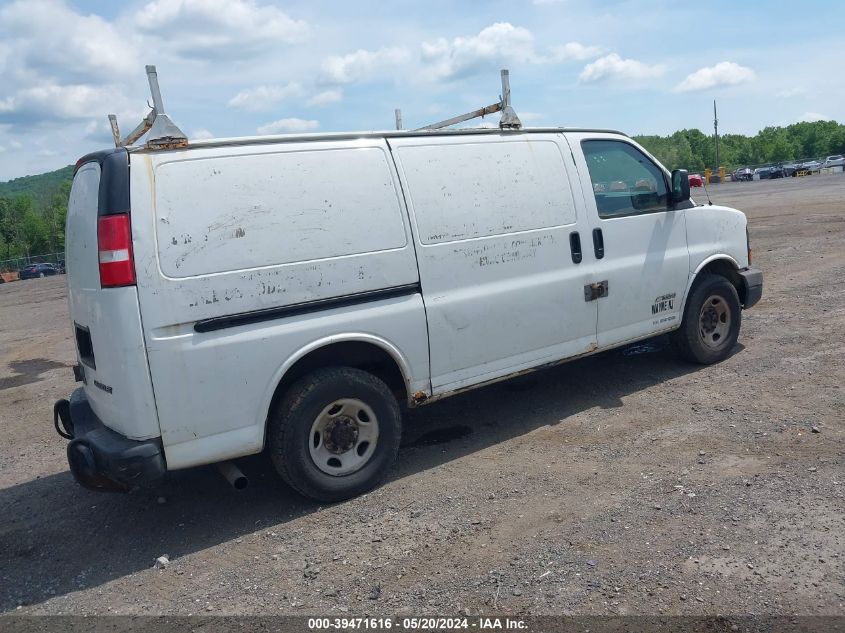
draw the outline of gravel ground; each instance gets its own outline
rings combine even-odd
[[[399,462],[388,483],[366,496],[328,507],[305,501],[283,486],[263,456],[239,461],[252,483],[246,491],[234,492],[211,467],[176,473],[159,488],[122,495],[97,494],[76,486],[66,468],[65,444],[51,428],[51,403],[73,390],[73,353],[63,277],[0,284],[0,611],[21,613],[418,615],[423,614],[845,614],[843,426],[845,395],[845,175],[727,184],[711,188],[712,199],[748,212],[755,264],[765,273],[764,299],[746,314],[736,354],[718,366],[696,367],[675,360],[660,339],[553,368],[518,382],[488,387],[409,413]],[[153,568],[157,557],[167,554],[171,562],[163,569]]]

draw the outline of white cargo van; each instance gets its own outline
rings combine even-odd
[[[340,500],[371,489],[383,478],[399,449],[403,407],[416,407],[500,379],[669,332],[680,353],[698,363],[714,363],[729,355],[739,335],[742,308],[753,306],[762,295],[762,273],[751,268],[745,214],[719,205],[694,206],[685,171],[668,172],[628,136],[611,131],[551,128],[512,130],[488,129],[286,136],[199,141],[175,150],[116,149],[88,155],[78,162],[69,203],[66,258],[70,308],[79,361],[76,373],[83,386],[55,407],[54,424],[67,439],[70,468],[80,484],[99,489],[124,489],[162,476],[166,471],[225,461],[267,450],[284,480],[301,493],[322,500]]]

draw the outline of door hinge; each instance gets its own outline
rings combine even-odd
[[[587,302],[608,296],[608,280],[603,281],[590,284],[584,286],[584,297]]]

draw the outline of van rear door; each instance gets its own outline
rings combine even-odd
[[[84,374],[84,389],[91,408],[105,425],[131,439],[149,439],[160,435],[141,324],[138,297],[134,279],[131,242],[126,244],[130,248],[113,248],[114,227],[123,224],[129,240],[131,235],[129,210],[129,154],[123,148],[89,155],[78,161],[69,200],[66,228],[66,261],[69,308],[77,354]],[[120,274],[132,271],[132,275],[125,278],[126,285],[110,287]]]

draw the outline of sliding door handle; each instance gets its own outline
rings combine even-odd
[[[604,256],[604,245],[602,229],[598,228],[593,229],[592,235],[595,255],[596,259],[602,259]]]
[[[571,256],[573,263],[577,264],[581,263],[582,259],[582,250],[579,232],[575,231],[570,233],[569,240],[570,242]]]

